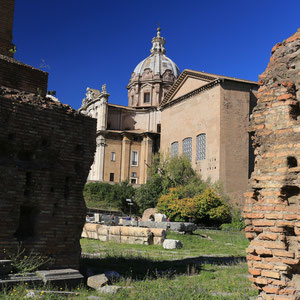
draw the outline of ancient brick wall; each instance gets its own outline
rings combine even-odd
[[[12,52],[8,50],[13,49],[12,38],[13,24],[14,8],[14,4],[15,0],[1,0],[0,3],[0,54],[1,54],[13,57],[13,52]]]
[[[96,124],[95,120],[78,113],[69,106],[36,95],[0,87],[0,218],[1,222],[0,239],[0,260],[8,256],[4,252],[11,254],[17,252],[18,247],[25,248],[28,254],[32,251],[36,254],[51,259],[47,264],[55,268],[61,268],[68,267],[79,268],[80,246],[79,242],[85,219],[85,205],[82,192],[94,156]]]
[[[286,299],[300,299],[300,194],[300,120],[299,116],[300,86],[300,29],[295,34],[282,43],[277,44],[272,50],[272,55],[269,63],[264,73],[260,76],[258,98],[258,103],[254,110],[250,128],[255,132],[253,138],[256,156],[254,173],[253,171],[250,183],[251,189],[246,194],[246,202],[244,210],[244,215],[246,219],[246,234],[250,241],[250,245],[247,250],[247,258],[253,284],[259,291],[260,298],[281,300]]]
[[[48,73],[34,68],[28,65],[22,63],[14,59],[0,54],[0,81],[1,85],[10,88],[12,88],[40,95],[45,96],[47,91]]]

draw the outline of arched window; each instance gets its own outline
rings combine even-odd
[[[177,142],[173,142],[171,145],[171,157],[177,156],[178,154],[178,142],[176,141]]]
[[[187,156],[191,162],[192,158],[192,138],[190,137],[187,138],[185,138],[182,143],[183,149],[182,147],[183,151],[182,150],[183,154],[183,155]]]
[[[206,134],[204,133],[197,135],[196,140],[196,157],[197,161],[200,160],[205,160],[206,158]]]

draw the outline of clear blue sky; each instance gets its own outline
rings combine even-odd
[[[153,0],[149,1],[139,0],[84,0],[16,0],[14,27],[14,42],[17,47],[16,59],[49,72],[48,90],[56,90],[58,99],[78,110],[87,87],[100,89],[102,84],[107,83],[107,91],[111,94],[109,102],[127,106],[127,93],[126,86],[133,70],[138,63],[150,54],[151,40],[156,34],[157,23],[160,22],[163,36],[166,40],[167,55],[177,64],[181,71],[186,68],[256,81],[259,74],[263,72],[269,60],[271,48],[293,34],[300,25],[300,0],[225,0],[204,1],[200,0]]]

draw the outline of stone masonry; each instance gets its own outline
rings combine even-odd
[[[251,131],[255,132],[253,136],[256,157],[255,162],[255,168],[250,181],[250,190],[245,194],[246,202],[244,209],[244,215],[246,223],[246,235],[250,242],[247,252],[249,271],[251,275],[250,279],[259,291],[259,299],[273,299],[277,300],[300,299],[300,185],[300,111],[299,107],[300,95],[300,28],[296,33],[282,43],[275,44],[270,61],[265,71],[259,78],[258,103],[254,110],[251,122]]]
[[[82,115],[69,106],[46,97],[48,74],[21,63],[11,58],[2,46],[11,43],[12,22],[14,5],[14,0],[1,0],[0,35],[0,261],[21,251],[25,251],[23,255],[35,255],[44,257],[47,261],[47,267],[57,268],[79,268],[79,261],[81,250],[79,241],[85,220],[86,208],[82,193],[95,152],[96,130],[96,120]]]

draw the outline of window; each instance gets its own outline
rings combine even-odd
[[[131,184],[137,184],[137,178],[131,178],[130,180]]]
[[[137,173],[136,172],[132,172],[131,178],[132,177],[137,177]]]
[[[171,157],[177,156],[178,154],[178,142],[173,142],[171,145]]]
[[[206,158],[206,135],[204,132],[203,134],[199,134],[196,138],[196,157],[197,161],[200,160],[205,160]]]
[[[183,154],[183,155],[187,156],[191,162],[192,158],[192,138],[190,137],[187,138],[185,138],[182,143],[183,149],[182,147],[183,151],[182,150]]]
[[[115,152],[111,152],[111,161],[115,161],[116,160],[116,156]]]
[[[157,124],[157,132],[160,133],[161,131],[161,124]]]
[[[144,93],[144,103],[149,103],[150,101],[150,93],[148,92],[146,93]]]
[[[110,177],[109,181],[112,182],[114,181],[114,173],[110,173]]]
[[[132,151],[131,158],[131,165],[133,166],[137,166],[138,164],[138,152],[136,151]]]

